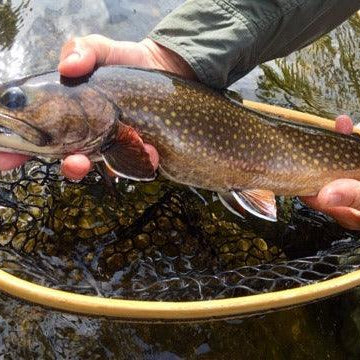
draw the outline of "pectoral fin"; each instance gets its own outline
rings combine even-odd
[[[224,194],[219,194],[219,198],[226,207],[230,211],[235,214],[242,217],[241,212],[245,210],[258,217],[264,219],[275,222],[277,219],[277,214],[276,201],[274,193],[270,191],[266,190],[252,189],[253,190],[234,191]]]
[[[118,138],[111,144],[107,148],[102,150],[102,156],[106,165],[115,175],[133,180],[150,181],[154,180],[156,176],[156,169],[151,161],[150,156],[146,149],[142,140],[135,130],[129,126],[123,125],[119,130]]]

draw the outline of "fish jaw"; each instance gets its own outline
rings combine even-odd
[[[12,88],[14,82],[0,86],[0,150],[7,152],[33,156],[39,156],[60,158],[65,155],[74,153],[93,154],[99,151],[102,144],[110,139],[115,134],[120,110],[106,98],[93,89],[86,82],[74,84],[60,77],[58,73],[53,72],[16,81],[16,88],[21,90],[26,99],[19,107],[8,107],[6,101],[6,95]]]

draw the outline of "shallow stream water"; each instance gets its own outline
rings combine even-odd
[[[358,290],[354,290],[343,295],[297,308],[249,318],[183,324],[140,324],[111,319],[80,316],[54,311],[22,302],[4,294],[0,295],[0,353],[5,359],[56,358],[73,359],[90,357],[96,359],[112,358],[121,359],[243,359],[358,359],[360,354],[360,311],[357,305],[359,297]],[[71,36],[99,33],[120,40],[140,40],[164,16],[183,1],[112,0],[86,1],[82,0],[26,0],[22,1],[0,1],[0,82],[55,68],[62,43]],[[244,98],[262,101],[330,117],[343,112],[350,114],[356,122],[360,121],[358,111],[360,98],[359,75],[359,42],[355,40],[360,34],[360,17],[354,16],[349,21],[321,39],[315,44],[284,59],[280,59],[261,66],[233,86]],[[327,219],[314,216],[297,202],[297,217],[302,219],[301,235],[286,225],[287,236],[281,239],[281,247],[286,250],[285,238],[292,241],[308,236],[306,246],[302,245],[301,251],[295,247],[293,256],[312,254],[314,242],[319,249],[332,242],[351,238],[356,241],[358,235],[345,232]],[[32,256],[26,252],[35,244],[27,242],[21,253],[11,254],[4,264],[15,272],[20,261],[23,269],[31,269]],[[61,228],[62,239],[67,247],[72,240],[71,224]],[[88,237],[87,217],[83,217],[82,240]],[[38,281],[51,284],[51,278],[46,278],[39,266]],[[165,244],[165,252],[170,259],[173,249]],[[70,209],[72,218],[77,219],[76,209]],[[76,254],[91,247],[87,242]],[[153,192],[150,188],[148,201],[152,201]],[[52,266],[55,262],[57,251],[52,248],[54,255]],[[280,234],[285,228],[281,227],[275,234]],[[53,272],[57,281],[60,273]],[[125,223],[132,219],[121,217]],[[105,263],[111,268],[112,261]],[[70,189],[61,187],[57,191]],[[78,290],[86,292],[86,287]],[[4,240],[0,233],[0,242]],[[312,222],[308,225],[309,216]]]

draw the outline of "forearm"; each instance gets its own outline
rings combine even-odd
[[[153,40],[177,53],[192,67],[200,81],[217,88],[227,87],[250,71],[259,64],[275,58],[284,56],[310,43],[319,37],[337,26],[345,20],[360,7],[360,0],[220,0],[189,0],[162,20],[149,36]]]

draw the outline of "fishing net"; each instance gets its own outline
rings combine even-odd
[[[98,172],[94,171],[81,182],[71,182],[59,176],[59,163],[38,160],[27,163],[24,167],[1,175],[0,200],[0,263],[3,269],[21,278],[50,287],[74,292],[115,298],[149,300],[179,300],[186,301],[235,297],[293,288],[329,279],[360,268],[360,246],[355,233],[347,232],[325,216],[307,208],[297,199],[279,198],[279,222],[271,223],[249,217],[245,221],[235,217],[224,208],[215,194],[205,191],[197,192],[160,178],[150,184],[117,179],[111,183]]]

